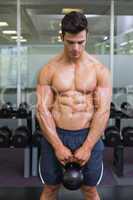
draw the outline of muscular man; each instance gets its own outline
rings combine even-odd
[[[96,187],[100,181],[103,173],[102,155],[103,149],[103,144],[100,138],[102,135],[107,124],[110,113],[110,106],[112,91],[109,71],[105,66],[88,54],[85,50],[85,46],[87,38],[87,18],[81,13],[75,12],[71,12],[64,17],[62,21],[62,38],[64,45],[64,50],[51,60],[41,70],[39,74],[37,86],[37,110],[36,114],[44,137],[42,143],[42,147],[40,163],[40,175],[45,184],[41,195],[40,200],[55,200],[61,183],[62,175],[62,165],[64,165],[68,162],[76,161],[83,167],[84,183],[81,188],[84,194],[85,200],[100,200]]]

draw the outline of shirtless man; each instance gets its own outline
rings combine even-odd
[[[84,183],[81,188],[82,191],[86,200],[100,200],[96,187],[99,183],[102,177],[103,171],[102,157],[103,149],[103,144],[100,138],[102,136],[110,115],[110,106],[112,91],[109,70],[86,52],[85,47],[88,29],[87,28],[87,18],[81,13],[75,12],[71,12],[64,17],[62,21],[62,38],[64,45],[63,51],[54,58],[46,65],[41,70],[39,74],[37,86],[37,108],[36,115],[38,120],[44,137],[42,143],[42,147],[39,171],[41,179],[45,183],[44,188],[41,194],[40,200],[56,200],[62,177],[62,165],[64,165],[68,162],[76,161],[83,167]]]

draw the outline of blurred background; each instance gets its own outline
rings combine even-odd
[[[133,0],[115,0],[113,5],[111,4],[111,0],[78,0],[74,1],[68,0],[50,0],[52,1],[44,0],[0,0],[0,97],[1,95],[0,102],[6,101],[10,101],[16,105],[22,101],[27,101],[30,105],[34,105],[36,100],[35,96],[36,78],[39,70],[50,58],[54,56],[62,50],[63,46],[60,36],[60,23],[63,16],[68,12],[74,9],[83,12],[86,16],[88,21],[89,27],[88,41],[87,44],[86,49],[89,54],[92,54],[96,57],[111,70],[113,86],[113,100],[117,103],[118,107],[122,101],[128,99],[132,103],[132,96],[133,91],[132,87],[133,81],[132,77],[133,71],[132,63],[133,45]]]

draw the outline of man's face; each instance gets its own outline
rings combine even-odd
[[[78,59],[81,55],[85,48],[87,33],[86,35],[86,30],[84,30],[76,34],[69,33],[65,33],[63,40],[64,42],[64,46],[65,50],[70,58],[73,59]]]

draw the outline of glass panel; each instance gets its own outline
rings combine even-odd
[[[22,31],[21,38],[21,85],[22,89],[27,92],[27,88],[35,88],[37,75],[39,70],[51,57],[55,56],[58,52],[62,50],[63,46],[59,36],[60,22],[63,16],[63,8],[68,7],[67,3],[65,3],[58,1],[53,1],[50,3],[45,2],[40,0],[36,2],[37,1],[21,1],[21,33]],[[0,75],[0,88],[6,87],[7,88],[14,88],[16,93],[17,75],[17,52],[16,39],[17,39],[15,31],[16,31],[17,18],[16,13],[16,5],[17,1],[8,2],[1,0],[0,3],[0,22],[1,20],[0,29],[0,69],[2,73]],[[69,3],[69,7],[81,9],[86,15],[88,20],[89,28],[88,42],[87,43],[86,50],[91,54],[93,54],[105,64],[109,67],[109,52],[110,46],[109,42],[110,22],[110,0],[101,0],[100,2],[96,0],[96,1],[85,2],[77,1],[74,3]],[[6,31],[9,30],[14,31],[14,33],[6,34],[2,31]],[[27,98],[25,94],[22,98]],[[3,26],[2,22],[6,22]]]
[[[132,62],[133,58],[132,53],[133,55],[133,1],[126,1],[122,0],[124,1],[117,1],[115,5],[115,10],[116,26],[117,24],[115,31],[115,43],[114,70],[114,77],[115,97],[115,102],[116,100],[118,106],[120,106],[123,101],[127,101],[131,103],[133,106],[133,71]]]
[[[10,3],[3,0],[1,0],[0,3],[0,93],[1,95],[0,102],[3,103],[6,101],[11,101],[12,103],[16,103],[16,92],[17,66],[17,51],[16,40],[12,39],[13,36],[16,36],[16,26],[17,22],[16,9],[16,1]]]
[[[28,79],[25,83],[26,88],[26,93],[25,97],[28,98],[28,90],[30,95],[35,89],[37,76],[37,75],[41,67],[48,62],[49,59],[53,57],[60,52],[63,48],[63,44],[61,40],[59,35],[60,27],[60,23],[63,16],[63,8],[67,8],[69,7],[81,9],[87,17],[89,26],[88,42],[87,43],[86,49],[88,53],[93,54],[102,62],[109,67],[110,40],[109,36],[110,34],[110,0],[102,0],[84,1],[82,2],[78,0],[75,2],[69,2],[69,6],[65,0],[64,4],[62,1],[51,1],[49,4],[45,1],[41,1],[34,2],[36,1],[30,1],[30,3],[24,1],[21,6],[22,14],[22,37],[25,41],[22,41],[22,47],[25,47],[24,53],[27,60],[22,59],[26,64],[22,64],[26,73],[27,72]],[[24,80],[23,75],[21,80]]]
[[[96,15],[87,15],[89,28],[88,42],[87,48],[90,53],[95,54],[99,54],[104,55],[104,54],[108,55],[110,52],[110,18],[109,14],[111,13],[104,13],[104,15],[97,15],[97,13],[94,14]],[[110,9],[110,8],[111,7],[107,8]]]

